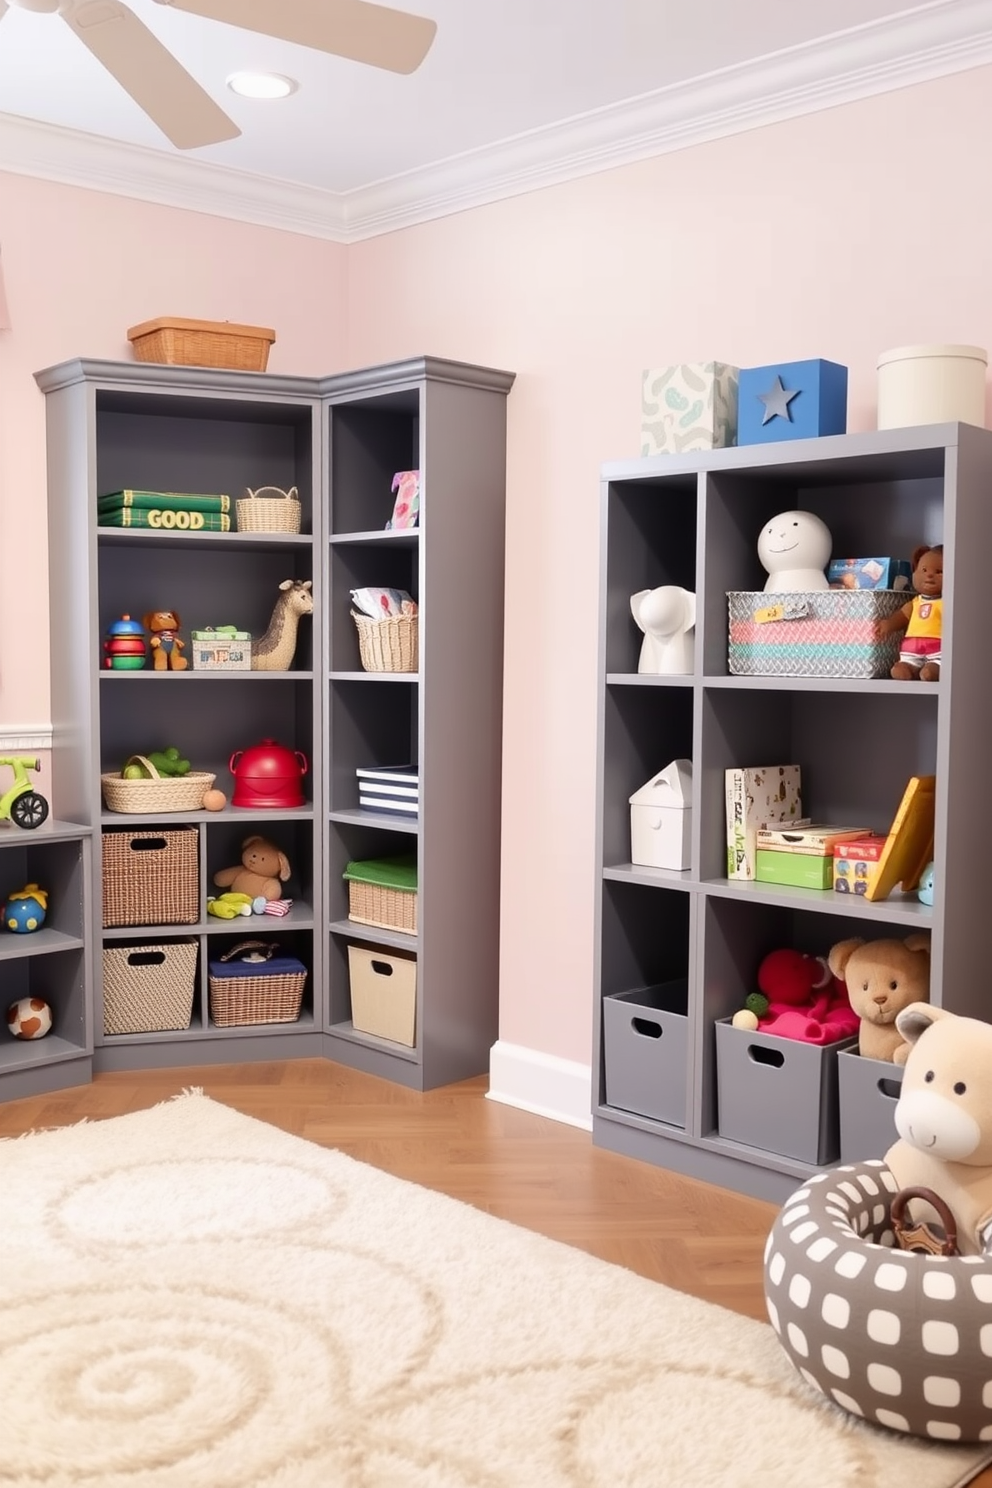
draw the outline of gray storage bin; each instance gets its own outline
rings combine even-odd
[[[735,1029],[728,1017],[715,1023],[718,1096],[718,1131],[722,1137],[815,1166],[836,1161],[839,1150],[838,1097],[838,1052],[857,1043],[853,1038],[828,1045],[815,1045],[760,1032]]]
[[[899,1137],[893,1116],[903,1080],[904,1067],[888,1061],[864,1058],[854,1048],[845,1050],[838,1056],[838,1085],[841,1161],[845,1163],[881,1158]]]
[[[606,1104],[682,1128],[686,1127],[688,980],[680,979],[604,997],[603,1002]]]

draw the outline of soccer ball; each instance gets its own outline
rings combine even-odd
[[[41,998],[25,997],[10,1005],[7,1011],[8,1030],[13,1037],[28,1040],[43,1038],[52,1028],[52,1014],[50,1006]]]

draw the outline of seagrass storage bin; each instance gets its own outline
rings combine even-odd
[[[162,317],[133,326],[126,332],[138,361],[233,369],[245,371],[262,371],[266,369],[270,345],[277,339],[274,329],[227,322],[218,322],[171,317]]]
[[[417,934],[418,917],[417,868],[415,856],[348,862],[343,875],[348,884],[349,898],[349,920],[374,927],[400,930],[412,934]]]
[[[199,828],[191,825],[166,830],[152,829],[137,831],[106,829],[102,832],[103,927],[193,924],[199,919]]]
[[[187,1029],[190,1025],[194,998],[198,947],[195,939],[156,944],[120,945],[105,948],[103,954],[103,1022],[105,1034],[112,1035]]]
[[[419,666],[418,625],[419,615],[389,617],[376,621],[352,610],[352,615],[358,632],[361,666],[367,672],[409,673],[417,671]]]
[[[288,491],[269,486],[260,488],[254,491],[247,489],[245,495],[236,502],[237,527],[239,532],[279,532],[297,534],[301,531],[302,519],[302,508],[297,488],[293,487]]]
[[[277,954],[281,948],[276,942],[247,941],[239,943],[218,959],[209,962],[209,1009],[211,1022],[222,1027],[298,1021],[308,969],[296,957]]]

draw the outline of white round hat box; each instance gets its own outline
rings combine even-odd
[[[983,427],[985,423],[986,377],[988,354],[984,348],[965,345],[914,345],[885,351],[878,357],[878,429],[893,428],[945,422],[963,422]]]

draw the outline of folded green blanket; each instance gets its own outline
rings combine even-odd
[[[344,880],[353,880],[401,890],[417,890],[417,864],[415,854],[406,854],[400,856],[371,860],[349,861],[343,874]]]

